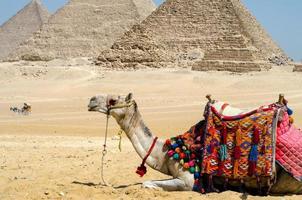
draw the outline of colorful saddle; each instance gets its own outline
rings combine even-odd
[[[168,155],[175,160],[179,161],[185,170],[189,170],[194,176],[195,181],[193,191],[203,191],[202,178],[204,175],[211,176],[219,176],[223,177],[227,180],[237,180],[242,181],[253,178],[257,179],[266,178],[272,181],[275,175],[275,166],[276,150],[278,159],[285,157],[281,154],[285,151],[280,150],[284,144],[284,142],[277,146],[277,151],[276,148],[277,134],[286,133],[290,130],[291,124],[287,112],[287,107],[274,104],[253,111],[243,115],[233,116],[223,116],[209,103],[205,110],[205,121],[200,122],[194,126],[184,134],[167,140],[165,144],[169,147]],[[296,177],[302,179],[297,170],[292,170],[291,165],[286,165],[289,159],[285,158],[279,163],[291,173],[296,172]],[[287,147],[287,155],[291,154],[288,149]],[[300,138],[302,143],[302,133]],[[297,158],[302,157],[297,155]],[[300,165],[301,173],[302,169]]]
[[[239,117],[227,119],[217,112],[214,107],[209,107],[210,110],[207,115],[207,127],[205,132],[206,136],[204,142],[204,147],[202,167],[202,173],[207,174],[221,176],[231,179],[243,179],[253,177],[273,177],[274,167],[274,161],[275,143],[276,139],[275,135],[277,122],[275,121],[277,108],[270,107],[265,110],[261,110],[250,115],[240,118]]]

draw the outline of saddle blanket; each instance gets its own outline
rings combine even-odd
[[[270,109],[266,111],[257,112],[248,116],[234,120],[223,120],[221,116],[211,107],[211,111],[208,113],[207,120],[207,126],[206,137],[204,143],[205,147],[202,165],[202,173],[211,175],[222,176],[231,179],[243,179],[251,177],[273,177],[274,161],[275,135],[274,122],[276,114],[276,109]]]
[[[301,130],[296,128],[294,125],[290,125],[288,122],[288,115],[285,115],[282,122],[278,124],[277,136],[276,151],[276,159],[277,161],[281,166],[285,170],[289,173],[296,179],[299,181],[302,181],[302,132]]]

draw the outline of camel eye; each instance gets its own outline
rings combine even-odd
[[[116,100],[111,99],[110,101],[109,99],[109,105],[112,106],[116,104]]]

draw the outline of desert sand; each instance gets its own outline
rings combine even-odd
[[[302,128],[302,81],[301,74],[292,72],[292,67],[275,67],[269,71],[241,74],[235,74],[224,72],[194,72],[187,69],[147,69],[136,71],[114,71],[106,69],[101,69],[91,65],[87,59],[78,59],[69,61],[54,61],[47,63],[29,63],[25,62],[9,63],[0,63],[0,153],[0,199],[180,199],[301,199],[301,196],[267,197],[257,197],[228,191],[223,193],[202,195],[194,192],[169,192],[154,190],[141,189],[141,182],[148,180],[169,178],[149,168],[146,177],[140,178],[134,173],[141,160],[124,134],[122,144],[122,152],[119,152],[116,136],[119,129],[113,118],[109,122],[109,151],[106,158],[105,173],[105,179],[113,186],[105,187],[100,185],[100,160],[105,127],[105,115],[87,112],[87,105],[93,95],[105,93],[122,94],[133,92],[141,113],[146,123],[154,134],[164,139],[184,132],[193,124],[202,119],[203,109],[206,102],[205,95],[210,93],[215,99],[227,102],[234,106],[242,108],[253,108],[276,101],[279,93],[284,93],[294,111],[295,124]],[[31,103],[33,108],[32,113],[28,116],[17,115],[9,111],[9,106],[21,106],[25,102]]]

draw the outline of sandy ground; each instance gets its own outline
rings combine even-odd
[[[125,137],[123,143],[123,150],[120,154],[117,148],[118,141],[109,139],[109,152],[105,168],[106,178],[114,187],[103,187],[99,185],[100,179],[100,155],[105,125],[105,116],[100,114],[87,112],[87,105],[91,96],[102,93],[125,94],[133,92],[141,113],[146,123],[155,135],[165,138],[176,135],[185,131],[193,124],[201,119],[204,106],[206,102],[205,95],[209,93],[216,99],[227,102],[234,106],[245,108],[252,108],[276,101],[279,93],[284,93],[295,113],[294,116],[296,125],[302,127],[302,73],[292,73],[290,66],[282,69],[276,67],[268,72],[244,74],[240,75],[222,72],[193,72],[183,69],[129,71],[110,71],[93,67],[83,60],[68,63],[56,62],[46,64],[40,63],[33,65],[26,63],[0,63],[0,153],[0,199],[178,199],[301,199],[301,196],[270,197],[263,197],[243,196],[237,193],[231,192],[216,194],[202,195],[192,192],[167,192],[141,189],[141,183],[147,180],[169,178],[151,170],[144,178],[140,178],[134,173],[141,160]],[[25,101],[33,105],[33,113],[27,117],[9,112],[9,106],[21,106]],[[112,118],[109,125],[110,139],[120,130]]]

